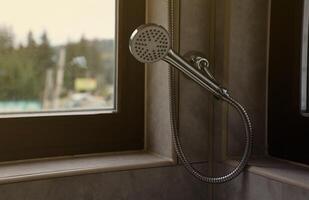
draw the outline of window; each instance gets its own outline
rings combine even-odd
[[[309,150],[308,146],[309,134],[309,121],[307,103],[307,72],[306,68],[307,52],[307,42],[308,26],[309,6],[309,0],[298,1],[274,0],[272,2],[271,11],[269,61],[268,114],[268,149],[271,156],[277,157],[302,163],[309,164]]]
[[[114,101],[115,91],[115,18],[116,12],[114,0],[107,1],[93,0],[88,1],[62,0],[45,1],[31,0],[24,1],[12,0],[4,3],[0,10],[2,14],[0,22],[0,52],[1,56],[0,63],[0,113],[22,113],[29,112],[62,111],[113,109],[115,105]]]
[[[308,42],[309,42],[308,38],[309,28],[309,3],[307,0],[304,5],[304,10],[303,14],[301,40],[302,41],[301,48],[301,82],[300,80],[301,86],[301,100],[300,104],[301,104],[300,108],[303,115],[305,116],[309,116],[309,72],[308,68],[309,62],[309,53],[308,49],[309,45]]]
[[[139,25],[144,23],[145,13],[145,2],[141,0],[134,0],[129,2],[124,0],[92,0],[88,1],[32,0],[22,2],[14,0],[2,2],[0,22],[0,144],[0,161],[81,154],[143,149],[144,79],[144,67],[130,56],[128,48],[128,40],[131,32]]]

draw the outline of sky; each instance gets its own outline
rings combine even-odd
[[[52,45],[58,45],[63,44],[69,41],[78,41],[82,35],[89,39],[107,39],[114,38],[115,32],[115,0],[0,0],[0,26],[5,26],[10,28],[14,33],[16,42],[25,44],[27,33],[31,30],[34,34],[35,38],[39,38],[43,31],[47,32]]]

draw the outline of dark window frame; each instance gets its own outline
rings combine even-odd
[[[308,0],[297,0],[293,1],[287,0],[273,0],[271,7],[270,32],[269,61],[268,86],[268,150],[269,156],[277,157],[283,159],[290,160],[306,164],[309,164],[309,150],[308,146],[309,134],[309,118],[304,115],[301,110],[301,80],[302,76],[301,72],[302,62],[303,31],[309,27],[303,27],[303,11],[308,12],[309,11],[304,9],[305,2],[308,3]]]
[[[139,63],[130,55],[128,45],[130,35],[137,26],[145,22],[145,0],[117,0],[117,60],[117,103],[116,112],[97,114],[89,114],[81,112],[80,115],[74,114],[70,115],[66,114],[62,116],[49,116],[45,114],[41,116],[38,114],[27,117],[4,117],[0,119],[0,161],[6,161],[30,159],[48,157],[63,156],[133,150],[142,150],[144,146],[144,69],[143,64]]]

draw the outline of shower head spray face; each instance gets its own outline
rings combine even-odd
[[[169,34],[166,29],[161,26],[154,24],[146,24],[148,25],[143,25],[137,28],[131,35],[129,47],[132,54],[137,60],[143,63],[151,63],[156,62],[164,58],[168,53],[171,48],[171,42]]]

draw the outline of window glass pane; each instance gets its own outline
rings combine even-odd
[[[114,109],[115,82],[115,0],[28,0],[24,1],[18,0],[0,0],[1,5],[0,10],[0,113],[55,111],[88,110],[97,109]]]

